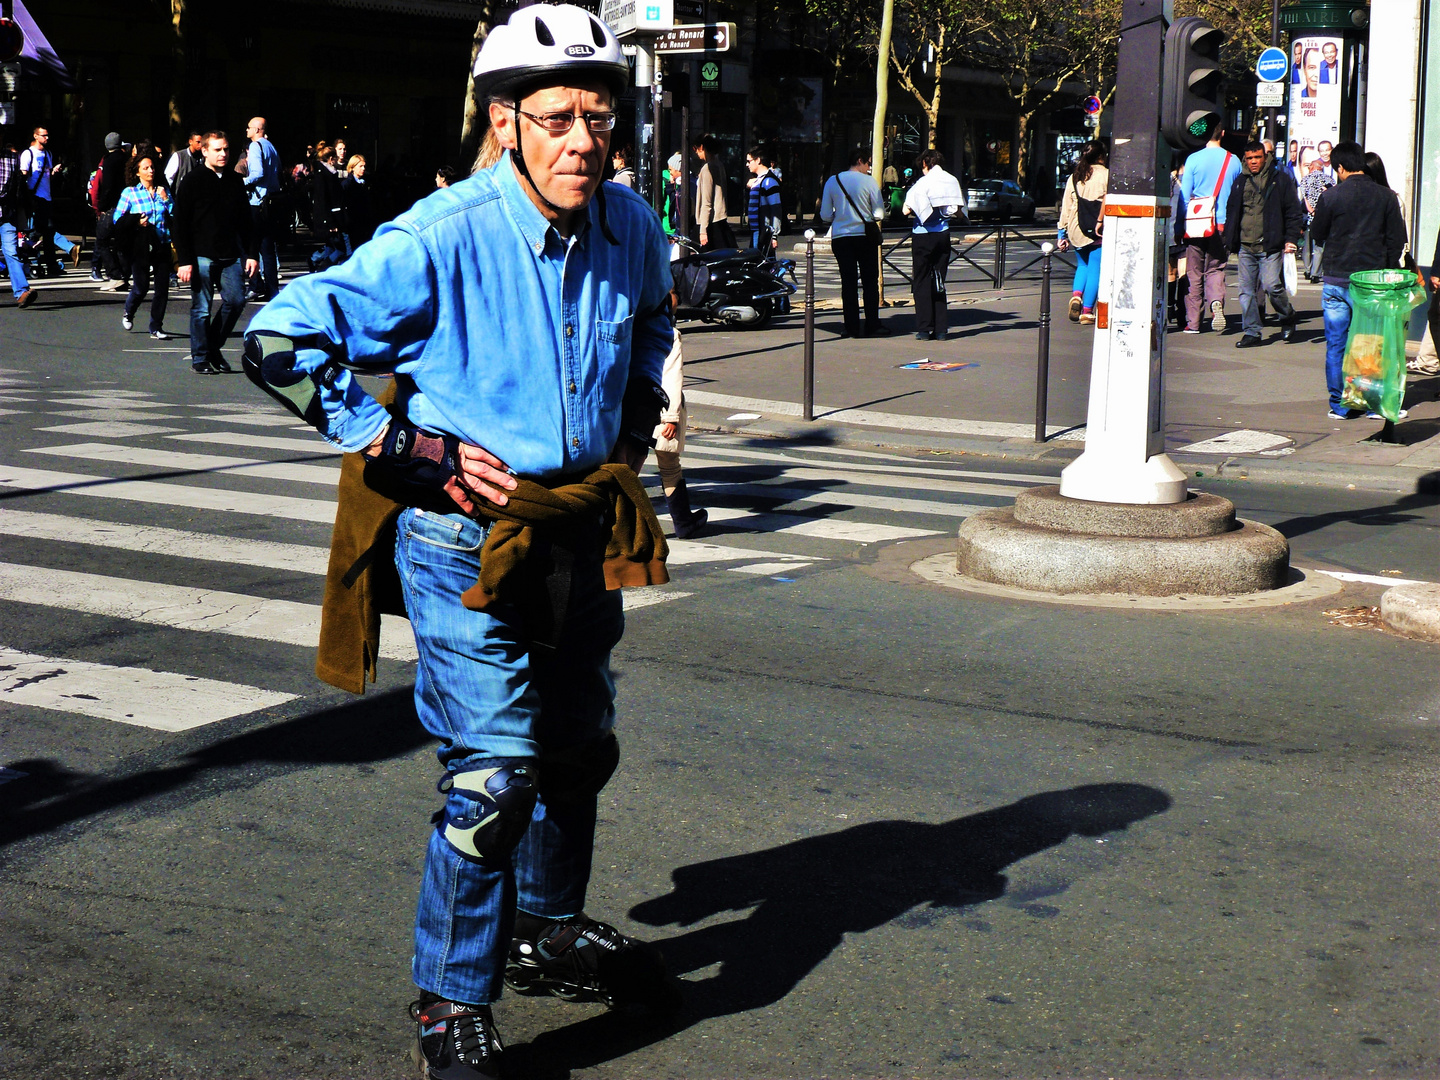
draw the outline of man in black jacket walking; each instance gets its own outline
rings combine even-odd
[[[122,136],[117,132],[110,132],[104,137],[105,152],[99,164],[99,188],[95,206],[96,216],[96,238],[91,280],[102,281],[107,277],[111,279],[111,285],[103,286],[101,291],[114,292],[128,290],[129,260],[116,247],[113,241],[114,220],[113,213],[126,186],[126,175],[128,156],[122,147]]]
[[[1311,225],[1311,234],[1316,244],[1324,246],[1321,265],[1323,314],[1326,338],[1326,373],[1332,419],[1352,419],[1365,414],[1350,411],[1341,405],[1343,359],[1352,313],[1348,292],[1350,275],[1359,271],[1398,268],[1406,242],[1406,231],[1396,193],[1375,183],[1364,171],[1364,150],[1355,142],[1338,143],[1331,151],[1331,160],[1341,180],[1318,199]]]
[[[1277,169],[1274,159],[1259,141],[1251,141],[1242,153],[1245,169],[1234,180],[1228,198],[1225,235],[1230,251],[1237,255],[1242,334],[1236,345],[1237,349],[1261,345],[1263,340],[1260,294],[1267,296],[1280,319],[1282,341],[1291,342],[1296,315],[1282,281],[1283,255],[1296,252],[1304,228],[1296,182],[1287,170]]]
[[[244,280],[257,269],[250,208],[241,176],[228,169],[229,143],[224,132],[211,131],[201,140],[205,166],[190,171],[176,191],[172,230],[177,254],[178,281],[191,284],[191,365],[196,374],[216,374],[233,370],[220,352],[245,305]],[[219,314],[211,318],[213,291],[218,283],[222,300]]]

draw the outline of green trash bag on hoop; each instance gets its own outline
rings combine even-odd
[[[1404,398],[1406,375],[1406,342],[1410,313],[1427,296],[1415,272],[1403,270],[1376,270],[1353,273],[1350,277],[1349,297],[1352,313],[1342,370],[1342,406],[1374,413],[1397,423]]]

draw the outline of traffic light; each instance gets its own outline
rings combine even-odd
[[[1225,35],[1204,18],[1186,16],[1169,25],[1165,38],[1161,103],[1161,131],[1166,140],[1177,149],[1197,149],[1205,145],[1207,129],[1221,120],[1224,105],[1223,82],[1220,54]]]

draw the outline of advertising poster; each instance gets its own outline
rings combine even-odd
[[[1287,159],[1294,169],[1297,181],[1301,181],[1308,172],[1316,168],[1330,169],[1330,150],[1339,139],[1343,88],[1343,38],[1317,35],[1295,38],[1291,45],[1291,88],[1286,136],[1288,140]]]

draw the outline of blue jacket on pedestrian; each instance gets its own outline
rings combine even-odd
[[[412,423],[488,449],[524,478],[540,478],[594,468],[606,460],[620,435],[622,398],[632,377],[660,384],[664,361],[674,341],[667,300],[672,287],[668,251],[658,217],[640,197],[618,185],[605,183],[567,240],[554,229],[520,187],[508,151],[495,166],[430,195],[378,230],[373,239],[340,266],[292,282],[251,321],[249,331],[272,331],[297,341],[297,367],[313,373],[335,359],[369,374],[395,374],[398,405]],[[344,369],[328,385],[320,384],[326,439],[348,451],[363,449],[380,433],[390,416]]]
[[[1187,157],[1182,171],[1180,196],[1182,209],[1193,199],[1214,196],[1219,182],[1219,191],[1215,203],[1216,222],[1222,226],[1226,224],[1228,195],[1235,178],[1240,174],[1242,166],[1240,158],[1217,145],[1209,145]],[[1220,173],[1223,167],[1225,174],[1223,180]]]

